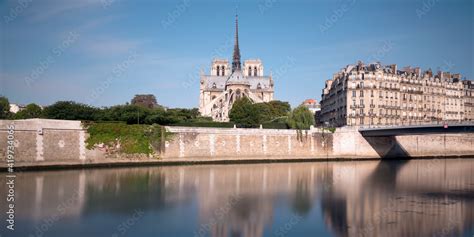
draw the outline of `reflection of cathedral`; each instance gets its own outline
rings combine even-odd
[[[120,222],[135,220],[138,224],[127,229],[129,236],[149,236],[152,232],[157,236],[210,236],[214,237],[235,236],[246,237],[275,236],[300,236],[304,234],[317,236],[327,230],[317,223],[323,220],[313,219],[315,215],[322,216],[329,234],[340,237],[443,236],[471,236],[474,229],[474,163],[469,159],[448,160],[381,162],[376,161],[358,162],[330,162],[239,165],[210,165],[130,168],[124,169],[100,169],[48,172],[25,172],[18,176],[20,186],[15,190],[19,198],[15,200],[16,216],[26,227],[16,230],[17,236],[27,236],[52,220],[55,226],[43,232],[44,236],[84,236],[83,232],[75,235],[69,231],[85,227],[90,235],[110,236]],[[7,190],[5,178],[0,177],[0,190]],[[1,199],[0,207],[6,207],[6,199]],[[144,213],[136,219],[134,213]],[[300,217],[295,219],[289,215]]]
[[[238,21],[236,16],[235,42],[232,65],[231,67],[226,59],[213,59],[211,70],[211,75],[201,75],[200,88],[200,101],[199,110],[201,115],[211,117],[216,121],[229,121],[228,114],[234,102],[240,98],[245,96],[255,103],[267,102],[273,100],[273,81],[271,76],[264,76],[263,65],[259,59],[249,60],[244,61],[242,69],[240,58],[240,53],[238,37]]]

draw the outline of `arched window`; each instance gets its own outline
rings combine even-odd
[[[260,83],[257,84],[257,89],[261,89],[262,88]]]
[[[257,76],[257,67],[255,65],[254,70],[254,76]]]
[[[221,72],[222,76],[225,76],[225,70],[223,64],[221,67]]]
[[[252,69],[250,65],[248,68],[248,76],[251,76]]]
[[[242,90],[238,89],[236,91],[236,100],[237,100],[241,98],[241,91]]]
[[[220,68],[218,65],[216,68],[217,72],[217,76],[220,76]]]

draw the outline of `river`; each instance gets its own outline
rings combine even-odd
[[[6,204],[5,198],[1,197],[2,221],[1,236],[51,236],[55,237],[130,236],[289,236],[467,236],[474,237],[474,159],[440,160],[327,162],[176,166],[49,171],[17,173],[15,189],[15,231],[6,230],[5,216]],[[7,190],[5,174],[1,174],[1,190]]]

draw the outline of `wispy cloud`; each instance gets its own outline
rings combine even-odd
[[[30,19],[33,21],[41,21],[53,18],[67,13],[74,12],[79,12],[84,10],[88,8],[98,8],[102,7],[102,0],[66,0],[68,1],[60,0],[44,0],[40,2],[36,2],[35,7],[31,8],[30,15]]]
[[[137,50],[140,46],[146,42],[146,40],[125,39],[108,36],[92,36],[87,39],[83,41],[80,47],[80,51],[82,51],[90,56],[99,57],[113,56],[127,54],[131,51]]]

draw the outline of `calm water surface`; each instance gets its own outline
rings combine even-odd
[[[34,172],[19,173],[16,182],[16,230],[12,232],[5,230],[5,199],[1,197],[2,217],[1,236],[55,236],[59,237],[122,236],[364,236],[474,236],[474,159],[458,159],[454,160],[421,160],[393,162],[366,161],[360,162],[336,162],[189,166]],[[6,190],[4,174],[0,174],[2,192]]]

